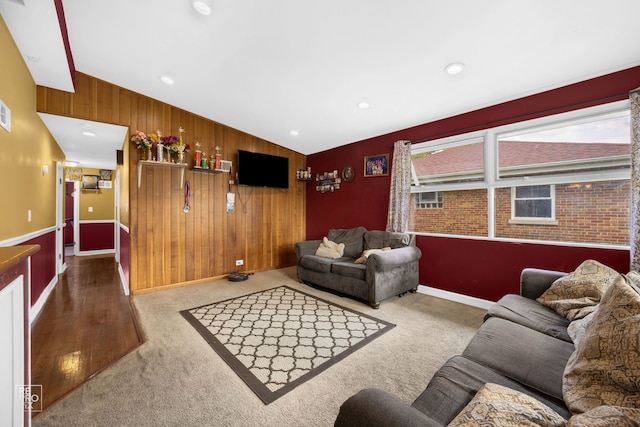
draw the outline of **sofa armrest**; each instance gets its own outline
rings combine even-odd
[[[367,259],[367,266],[373,266],[374,271],[388,271],[398,267],[406,265],[419,260],[421,258],[422,254],[420,249],[414,246],[407,246],[405,247],[379,252],[371,254]]]
[[[305,255],[314,255],[319,246],[322,240],[306,240],[308,241],[297,242],[294,247],[295,249],[296,257],[298,261]]]
[[[394,427],[425,426],[430,427],[443,426],[415,408],[405,403],[395,396],[379,389],[370,388],[362,390],[349,398],[341,405],[339,413],[334,424],[335,427],[351,427],[356,426],[379,427]]]
[[[532,268],[526,268],[521,272],[520,289],[520,295],[534,300],[543,294],[545,290],[549,288],[553,283],[553,282],[559,278],[567,275],[567,273],[555,271]]]

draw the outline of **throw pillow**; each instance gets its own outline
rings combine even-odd
[[[342,257],[344,252],[345,245],[342,243],[336,243],[327,239],[327,237],[323,237],[323,239],[321,243],[316,251],[315,255],[319,256],[324,257],[335,259]]]
[[[631,427],[638,426],[640,422],[640,409],[632,408],[603,405],[590,410],[582,414],[572,416],[568,423],[568,427]]]
[[[601,405],[610,405],[640,408],[640,294],[637,288],[620,276],[604,295],[599,307],[586,327],[583,335],[575,344],[575,351],[570,357],[565,368],[563,378],[563,398],[569,410],[574,414],[582,413]]]
[[[363,264],[365,264],[367,259],[371,254],[384,251],[391,250],[391,248],[389,247],[384,247],[386,248],[378,249],[369,249],[365,250],[359,258],[354,261],[354,263]]]
[[[479,389],[476,395],[448,425],[448,427],[456,427],[460,426],[471,427],[491,427],[542,426],[555,426],[562,427],[566,426],[566,420],[550,408],[532,397],[521,392],[496,384],[488,383]]]
[[[594,311],[602,296],[612,283],[620,276],[618,272],[594,260],[586,260],[575,271],[566,276],[557,279],[536,301],[550,308],[571,321],[584,317]]]

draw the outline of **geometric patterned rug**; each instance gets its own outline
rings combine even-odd
[[[269,404],[301,384],[310,379],[386,332],[392,329],[395,325],[329,302],[285,286],[275,288],[186,310],[179,311],[222,358],[265,404]]]

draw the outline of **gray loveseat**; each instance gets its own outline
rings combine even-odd
[[[323,240],[309,240],[296,243],[295,248],[297,259],[297,275],[301,282],[326,288],[367,302],[374,308],[379,308],[380,302],[394,295],[399,295],[408,291],[416,292],[419,282],[418,274],[421,251],[415,245],[415,235],[407,233],[397,233],[382,231],[368,231],[363,226],[350,229],[330,229],[327,237],[329,241],[345,244],[343,257],[335,259],[314,255]],[[368,249],[379,249],[387,247],[392,249],[370,254],[364,264],[354,263]]]
[[[390,394],[378,389],[364,389],[345,401],[340,410],[334,426],[446,426],[471,400],[485,383],[495,383],[530,395],[550,408],[567,420],[571,415],[563,400],[562,379],[565,366],[575,348],[567,332],[569,321],[556,312],[534,301],[557,279],[566,273],[535,269],[524,269],[521,275],[521,295],[505,295],[488,310],[483,324],[462,354],[451,358],[436,372],[422,394],[410,405]]]

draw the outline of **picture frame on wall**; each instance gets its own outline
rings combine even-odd
[[[80,181],[81,179],[82,173],[82,169],[80,168],[70,168],[68,169],[69,175],[69,180],[74,181]]]
[[[389,172],[389,153],[369,156],[365,156],[364,161],[364,176],[367,177],[388,176]]]
[[[112,172],[111,170],[101,169],[99,171],[100,180],[111,180],[111,176]]]

